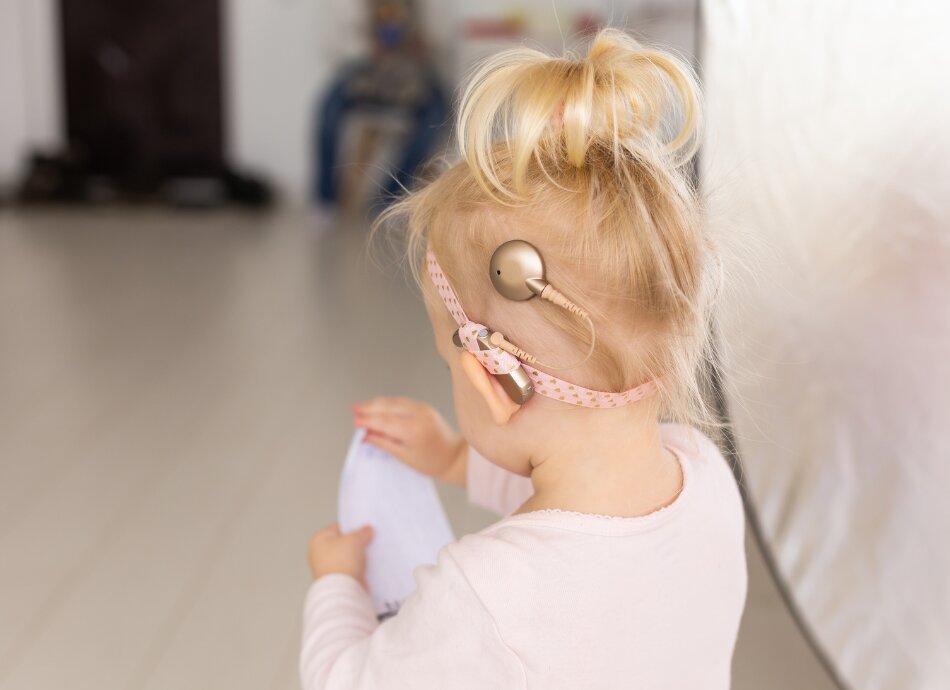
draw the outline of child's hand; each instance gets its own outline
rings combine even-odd
[[[401,397],[377,397],[360,404],[353,405],[354,426],[367,428],[365,440],[386,451],[417,471],[440,480],[464,486],[467,461],[467,444],[461,436],[453,431],[438,412],[430,406],[417,400]]]
[[[319,530],[311,537],[309,547],[309,562],[314,578],[333,573],[340,573],[352,576],[365,586],[365,550],[373,537],[373,529],[368,525],[347,534],[341,534],[337,523]]]

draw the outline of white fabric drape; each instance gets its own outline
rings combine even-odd
[[[727,350],[727,394],[748,484],[780,566],[805,617],[847,683],[856,690],[945,690],[950,684],[950,242],[950,3],[835,0],[710,0],[704,3],[705,36],[703,74],[708,100],[708,134],[702,160],[702,177],[713,221],[727,246],[727,285],[722,301],[721,336]]]

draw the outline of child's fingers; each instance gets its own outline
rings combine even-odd
[[[385,451],[400,460],[406,462],[408,457],[407,452],[407,447],[403,444],[383,435],[369,430],[363,440]]]
[[[357,415],[354,419],[354,426],[359,427],[363,427],[376,432],[381,433],[395,440],[402,442],[412,434],[413,426],[407,421],[406,417],[402,417],[390,414],[374,414],[370,415]]]
[[[395,415],[408,416],[416,414],[423,404],[408,397],[376,397],[354,406],[354,410],[366,414],[370,414],[383,413]]]
[[[340,532],[338,524],[334,523],[319,530],[312,535],[311,540],[311,544],[315,544],[324,541],[329,538],[334,538],[340,536]]]
[[[374,532],[372,526],[367,524],[358,529],[348,533],[344,537],[352,540],[364,547],[368,545],[373,540]]]

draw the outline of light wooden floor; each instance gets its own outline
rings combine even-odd
[[[335,232],[327,222],[300,212],[259,216],[230,213],[180,213],[128,210],[0,212],[0,690],[166,690],[174,688],[281,690],[295,689],[300,602],[308,581],[303,552],[310,531],[334,520],[337,475],[350,434],[348,404],[375,394],[404,394],[428,400],[452,416],[447,373],[438,363],[424,311],[404,277],[376,270],[362,258],[363,232]],[[829,689],[750,552],[750,595],[735,661],[735,689]],[[487,525],[488,516],[466,505],[461,491],[442,491],[457,532]]]

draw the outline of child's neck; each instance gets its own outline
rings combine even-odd
[[[516,513],[545,509],[557,509],[583,513],[624,517],[634,517],[648,514],[672,502],[678,496],[683,480],[681,468],[675,456],[663,446],[657,420],[633,422],[629,416],[613,415],[614,411],[601,411],[601,416],[579,425],[578,433],[571,433],[569,428],[559,425],[559,432],[548,436],[547,447],[531,459],[531,478],[535,493]]]

